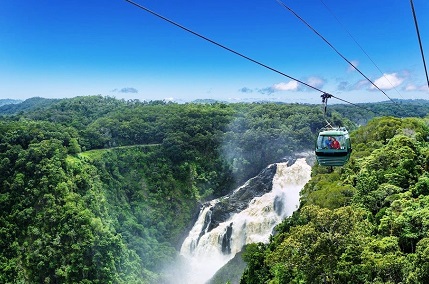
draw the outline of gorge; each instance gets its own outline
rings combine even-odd
[[[263,171],[227,196],[208,202],[202,206],[198,219],[182,245],[180,253],[186,261],[186,268],[181,278],[180,283],[198,284],[205,283],[224,265],[240,251],[244,245],[251,243],[268,242],[270,236],[273,232],[274,227],[282,221],[286,216],[290,216],[297,208],[299,204],[299,192],[310,178],[311,167],[307,163],[305,158],[299,158],[290,166],[287,162],[269,165]],[[175,279],[176,283],[178,279],[176,275]]]

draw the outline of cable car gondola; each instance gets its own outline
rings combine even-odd
[[[318,163],[323,166],[342,166],[349,160],[352,149],[349,134],[346,128],[342,127],[335,128],[323,128],[319,133],[316,143],[315,152]],[[337,141],[337,143],[332,141]]]

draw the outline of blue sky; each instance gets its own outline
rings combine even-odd
[[[0,12],[0,98],[25,99],[31,97],[60,98],[100,94],[125,99],[191,101],[197,99],[215,99],[233,102],[259,100],[312,103],[320,103],[320,94],[288,78],[255,64],[184,31],[122,0],[61,1],[45,0],[29,0],[22,2],[3,0]],[[247,56],[342,99],[355,103],[388,100],[387,96],[372,87],[370,83],[332,50],[326,43],[275,0],[237,1],[218,0],[214,1],[135,0],[140,4],[198,33]],[[332,0],[284,0],[283,2],[304,19],[391,98],[408,99],[429,99],[426,78],[409,1],[366,0],[356,1]],[[424,51],[429,64],[429,11],[429,0],[414,0]],[[370,57],[370,60],[348,34],[349,32]],[[329,103],[340,103],[333,99]]]

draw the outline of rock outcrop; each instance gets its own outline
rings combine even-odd
[[[250,202],[253,198],[261,196],[272,190],[273,182],[273,178],[276,173],[277,164],[272,164],[242,186],[233,192],[224,197],[211,208],[211,217],[210,224],[208,224],[208,232],[215,228],[221,223],[226,221],[232,214],[240,212],[247,208]]]

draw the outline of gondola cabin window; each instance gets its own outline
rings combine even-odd
[[[317,160],[321,166],[341,166],[345,164],[349,159],[351,152],[351,145],[350,138],[348,132],[343,126],[339,128],[334,128],[324,129],[320,132],[316,142],[316,147],[315,152]]]
[[[341,135],[337,136],[333,135],[331,136],[320,136],[318,137],[317,146],[318,149],[345,149],[346,142],[345,141],[345,137]],[[338,141],[339,147],[337,148],[333,146],[334,141]]]

